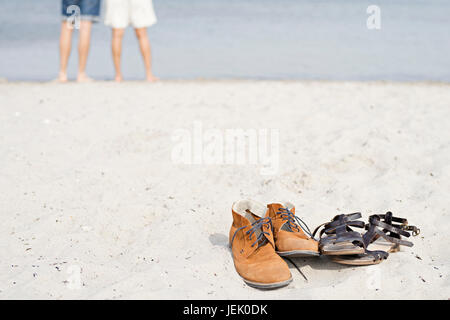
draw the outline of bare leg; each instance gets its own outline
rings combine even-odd
[[[87,76],[85,71],[86,67],[87,59],[89,51],[92,22],[90,21],[82,20],[80,24],[78,53],[79,55],[79,62],[78,75],[77,82],[86,82],[92,80]]]
[[[124,33],[124,29],[122,28],[113,28],[112,31],[112,51],[113,59],[115,70],[116,75],[115,76],[115,80],[116,82],[120,82],[123,80],[121,72],[121,61],[122,41]]]
[[[71,48],[71,43],[73,27],[69,22],[65,21],[61,24],[60,45],[60,66],[58,80],[61,82],[67,82],[67,69],[68,61],[70,56]]]
[[[147,35],[147,29],[145,28],[136,28],[135,31],[138,40],[146,71],[146,75],[147,81],[153,82],[158,80],[158,78],[154,76],[151,70],[152,66],[151,46]]]

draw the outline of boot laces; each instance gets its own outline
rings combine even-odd
[[[252,228],[247,231],[246,234],[249,235],[249,239],[252,240],[253,234],[254,236],[258,229],[260,231],[256,239],[251,246],[255,247],[253,246],[261,241],[263,241],[259,244],[262,245],[267,241],[267,239],[264,235],[270,236],[269,232],[263,231],[265,226],[267,230],[268,229],[272,227],[272,221],[270,217],[265,217],[267,218],[262,218],[258,220],[251,224]]]
[[[293,232],[294,232],[294,228],[297,232],[298,231],[302,230],[310,236],[308,237],[312,237],[312,234],[310,230],[304,221],[297,216],[291,211],[288,208],[280,207],[276,213],[279,214],[282,219],[287,221],[288,228]]]
[[[264,231],[264,226],[265,226],[267,230],[272,228],[272,221],[270,217],[265,217],[267,218],[262,218],[256,221],[251,224],[251,228],[244,234],[249,235],[249,239],[252,240],[253,236],[259,229],[258,237],[257,235],[256,239],[251,246],[252,248],[253,246],[261,241],[260,245],[262,245],[266,243],[267,239],[264,235],[266,235],[270,236],[269,232]],[[248,227],[250,225],[246,225],[244,226],[239,228],[234,232],[231,243],[232,244],[237,233],[240,230]]]

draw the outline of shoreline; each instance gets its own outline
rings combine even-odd
[[[308,84],[321,83],[325,84],[329,83],[338,84],[345,84],[343,83],[355,84],[359,83],[364,84],[394,84],[427,85],[433,85],[450,86],[450,82],[433,80],[413,80],[409,81],[385,80],[337,80],[315,79],[254,79],[250,78],[246,79],[236,78],[227,78],[205,79],[199,78],[197,79],[162,79],[154,83],[148,83],[144,80],[125,80],[118,84],[137,84],[146,83],[150,85],[154,84],[191,83],[249,83],[253,82],[258,83],[266,82],[283,83],[299,83]],[[117,83],[113,80],[95,80],[91,82],[83,83],[78,83],[74,80],[71,80],[66,83],[60,83],[55,80],[30,81],[26,80],[18,80],[8,81],[10,80],[0,78],[0,85],[8,84],[12,84],[16,85],[21,84],[29,85],[40,84],[53,84],[62,85],[79,84],[83,85],[94,84],[106,84]]]

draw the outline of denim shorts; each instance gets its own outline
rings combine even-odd
[[[62,14],[64,21],[75,14],[79,14],[81,19],[84,20],[95,21],[99,21],[100,11],[100,4],[101,0],[62,0]]]

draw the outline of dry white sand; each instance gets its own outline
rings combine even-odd
[[[131,83],[56,84],[0,83],[0,298],[87,299],[120,298],[293,299],[362,298],[421,298],[450,299],[449,199],[450,187],[450,85],[429,83],[263,82],[238,81]],[[294,281],[287,287],[272,291],[260,291],[246,286],[235,271],[228,246],[228,234],[231,221],[231,204],[242,197],[267,203],[286,199],[296,204],[297,214],[313,227],[340,213],[361,211],[365,217],[390,210],[421,228],[420,236],[413,238],[415,246],[393,254],[379,266],[347,267],[332,263],[326,257],[295,260],[307,277],[307,283],[291,265]],[[192,130],[194,121],[200,121],[205,128],[228,129],[279,129],[279,169],[275,175],[261,175],[257,165],[192,165],[174,164],[170,156],[175,143],[170,139],[176,129]]]

